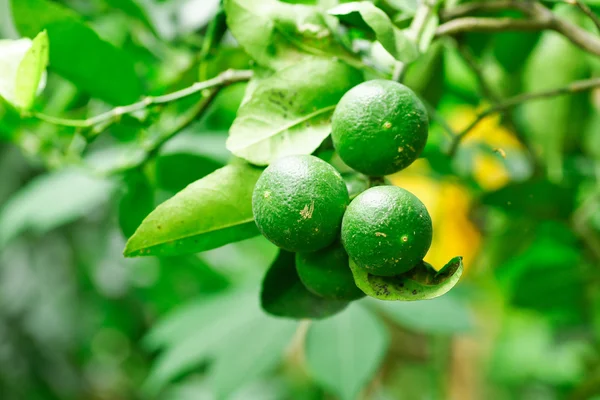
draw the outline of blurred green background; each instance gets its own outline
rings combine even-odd
[[[464,255],[466,271],[459,285],[440,299],[411,303],[384,303],[363,299],[329,321],[292,323],[268,317],[258,307],[261,279],[276,255],[276,248],[261,236],[188,257],[124,259],[122,253],[125,242],[147,213],[190,183],[221,167],[231,158],[223,144],[245,90],[243,82],[224,89],[201,120],[189,120],[186,101],[151,111],[144,123],[129,115],[97,137],[83,155],[78,151],[82,132],[18,118],[6,104],[0,102],[0,398],[4,400],[71,399],[301,399],[337,399],[353,381],[328,382],[327,367],[332,364],[372,363],[373,374],[360,389],[359,399],[600,399],[600,90],[528,103],[503,116],[490,116],[464,141],[453,161],[442,152],[448,140],[443,124],[460,131],[488,103],[520,93],[549,89],[599,74],[599,62],[555,33],[466,34],[458,40],[440,40],[408,72],[406,80],[435,110],[425,157],[390,179],[421,197],[434,220],[434,242],[426,260],[439,267],[455,255]],[[75,58],[66,51],[51,53],[51,68],[38,106],[47,114],[83,118],[135,100],[143,93],[158,94],[184,87],[231,67],[246,68],[251,62],[227,32],[218,47],[203,50],[204,32],[220,6],[217,0],[63,0],[78,22],[56,22],[67,40],[81,40],[81,53]],[[8,0],[0,0],[0,39],[18,39]],[[401,18],[416,2],[389,0],[376,2]],[[585,27],[590,21],[573,7],[561,4],[554,11]],[[159,150],[149,152],[145,142],[185,127]],[[321,358],[320,343],[345,346],[338,360]],[[377,340],[356,321],[377,315]],[[40,8],[27,19],[51,18],[55,10]],[[351,344],[339,339],[354,329],[358,340]],[[526,141],[514,139],[517,131]]]

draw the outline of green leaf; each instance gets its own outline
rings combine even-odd
[[[225,346],[233,335],[237,332],[245,332],[242,328],[258,316],[261,311],[256,304],[256,294],[245,291],[235,290],[205,298],[184,305],[165,317],[153,328],[145,339],[147,346],[153,349],[164,347],[163,351],[155,362],[146,381],[144,389],[150,393],[155,393],[171,380],[183,373],[216,356],[220,346]]]
[[[229,398],[230,394],[245,384],[255,380],[274,368],[280,363],[283,353],[290,343],[299,325],[296,321],[281,320],[260,313],[255,319],[248,324],[233,337],[229,339],[218,354],[210,372],[217,398]]]
[[[236,163],[222,168],[190,185],[170,199],[158,206],[142,223],[138,229],[128,241],[124,252],[126,256],[155,255],[174,255],[198,252],[220,247],[225,244],[249,238],[258,234],[253,218],[251,203],[253,189],[261,171],[243,163]]]
[[[36,59],[32,59],[33,54],[30,53],[33,42],[27,38],[23,38],[18,40],[0,40],[0,96],[14,107],[19,107],[22,100],[18,98],[17,88],[17,84],[19,72],[21,68],[28,69]],[[39,88],[35,86],[33,95],[35,96],[35,92]],[[24,63],[25,57],[30,60]],[[24,81],[19,84],[23,85]],[[44,83],[41,84],[43,89]],[[38,48],[40,41],[38,40]]]
[[[234,289],[186,304],[161,320],[150,332],[145,341],[147,346],[152,349],[163,348],[163,351],[155,362],[145,385],[145,392],[156,393],[170,381],[207,361],[212,360],[209,372],[215,390],[220,398],[228,398],[228,394],[261,376],[279,363],[285,350],[296,330],[297,322],[278,319],[265,315],[260,309],[255,292],[242,289]]]
[[[358,71],[339,61],[331,59],[310,59],[284,69],[259,83],[249,98],[239,109],[238,116],[230,130],[227,147],[232,153],[257,165],[266,165],[278,158],[292,154],[311,154],[330,133],[330,119],[337,103],[345,92],[362,81],[362,76]]]
[[[109,199],[115,186],[113,182],[103,179],[95,178],[80,170],[74,169],[67,169],[62,171],[41,176],[35,179],[9,199],[0,212],[0,248],[19,234],[30,229],[39,235],[67,223],[74,221],[93,212]]]
[[[41,31],[34,39],[31,46],[20,63],[17,71],[15,91],[15,101],[17,106],[27,110],[32,107],[39,87],[48,64],[49,54],[49,45],[47,31]]]
[[[281,249],[279,255],[265,275],[262,286],[261,301],[262,308],[272,315],[297,319],[308,318],[323,318],[335,314],[347,306],[349,302],[325,299],[308,291],[301,282],[297,274],[295,266],[295,254]]]
[[[125,237],[130,237],[148,214],[154,209],[154,191],[148,179],[142,171],[134,170],[125,175],[125,191],[119,202],[119,224]]]
[[[12,0],[11,5],[14,23],[21,34],[25,36],[33,37],[46,28],[51,50],[49,55],[50,67],[61,75],[70,80],[83,90],[88,92],[93,96],[114,104],[127,104],[136,101],[142,94],[139,80],[134,68],[133,60],[126,53],[103,40],[71,10],[59,4],[46,0]]]
[[[469,332],[473,327],[473,315],[467,305],[459,299],[449,293],[447,295],[426,301],[406,302],[384,302],[372,299],[372,304],[384,313],[388,317],[395,322],[404,327],[419,332],[431,334],[451,334]]]
[[[344,20],[356,21],[359,17],[374,33],[376,38],[382,45],[396,60],[404,62],[410,62],[417,58],[419,54],[417,47],[400,29],[396,28],[390,19],[384,11],[375,6],[371,2],[364,1],[341,4],[328,11],[332,15]]]
[[[315,380],[344,400],[353,400],[372,378],[382,363],[389,344],[389,337],[385,327],[377,317],[359,304],[355,303],[343,312],[329,319],[312,323],[307,333],[305,349],[308,367],[311,374]]]
[[[382,300],[395,300],[408,301],[432,299],[440,296],[446,293],[456,285],[462,275],[463,269],[462,257],[455,257],[438,272],[428,264],[424,262],[406,273],[390,277],[386,277],[371,275],[364,269],[359,267],[350,259],[350,267],[354,275],[356,285],[369,296]]]
[[[308,53],[315,54],[331,54],[341,51],[326,24],[323,17],[314,6],[285,4],[275,0],[228,0],[224,2],[228,25],[233,35],[248,54],[260,65],[277,70],[294,64],[302,60]]]

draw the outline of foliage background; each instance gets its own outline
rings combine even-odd
[[[245,82],[225,87],[201,119],[189,112],[191,100],[153,109],[143,122],[127,115],[96,138],[79,161],[80,131],[20,118],[3,102],[0,107],[0,399],[331,399],[335,398],[394,399],[600,399],[600,225],[598,176],[600,169],[598,90],[533,102],[517,107],[510,116],[489,116],[463,141],[452,161],[441,150],[447,142],[445,124],[459,132],[489,103],[520,93],[551,89],[598,74],[597,57],[582,51],[554,32],[532,33],[503,32],[492,34],[471,33],[436,43],[407,73],[406,82],[436,108],[425,158],[390,179],[421,197],[434,219],[434,242],[426,260],[439,267],[455,255],[464,255],[466,271],[459,286],[440,299],[413,303],[361,301],[329,320],[296,323],[267,317],[260,309],[257,296],[263,275],[276,256],[276,249],[260,236],[191,256],[122,258],[125,242],[148,212],[186,186],[225,164],[231,157],[224,144],[245,90]],[[29,11],[20,15],[23,36],[34,37],[45,23],[55,24],[47,86],[36,105],[47,114],[83,118],[138,99],[143,94],[163,94],[215,76],[227,68],[247,68],[251,61],[227,33],[219,46],[203,49],[207,26],[219,8],[218,0],[66,0],[58,2],[19,0],[11,2]],[[416,6],[416,1],[377,1],[400,25]],[[8,0],[0,0],[0,39],[18,39]],[[546,3],[553,11],[593,31],[588,18],[572,5]],[[180,127],[184,128],[160,147],[152,147]],[[530,160],[526,146],[532,147],[538,165]],[[51,7],[62,2],[68,13]],[[526,141],[515,139],[514,131],[524,134]],[[80,51],[75,59],[68,49]]]

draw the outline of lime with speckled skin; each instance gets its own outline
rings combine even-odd
[[[430,216],[426,208],[418,198],[406,190],[393,186],[381,186],[371,188],[362,193],[351,202],[344,216],[342,226],[342,242],[349,256],[359,266],[365,269],[372,275],[391,276],[406,272],[412,268],[423,259],[429,249],[432,239],[432,224]]]
[[[295,252],[307,252],[314,251],[327,247],[338,237],[343,215],[349,202],[349,195],[345,184],[340,174],[329,163],[310,155],[295,155],[279,159],[264,170],[258,180],[253,193],[252,205],[255,222],[263,235],[280,248]]]
[[[332,137],[334,146],[342,160],[355,170],[371,176],[381,176],[391,174],[404,169],[416,160],[424,148],[428,137],[428,119],[426,110],[421,101],[411,89],[395,81],[383,80],[372,80],[357,85],[345,94],[337,105],[332,118]]]
[[[314,294],[330,299],[351,301],[362,297],[365,295],[356,285],[351,271],[349,265],[349,257],[339,241],[332,245],[316,252],[304,253],[296,253],[296,268],[300,279],[306,288]]]

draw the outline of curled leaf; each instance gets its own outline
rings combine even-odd
[[[441,270],[437,271],[427,263],[423,262],[408,272],[394,276],[388,277],[377,276],[369,274],[365,269],[359,267],[350,259],[350,266],[357,286],[369,296],[382,300],[396,300],[405,301],[426,300],[438,297],[446,293],[456,285],[462,275],[463,269],[462,257],[455,257],[446,264]]]

